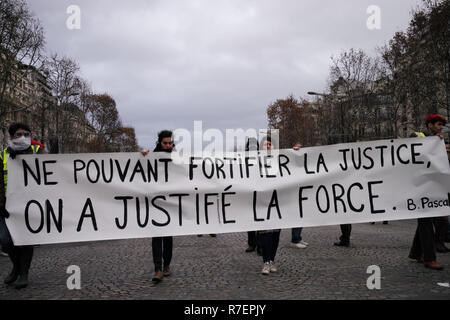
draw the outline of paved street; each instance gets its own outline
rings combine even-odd
[[[376,224],[353,225],[352,244],[350,248],[339,248],[332,245],[341,232],[338,226],[303,229],[303,239],[311,244],[306,250],[290,247],[290,230],[282,230],[277,260],[280,272],[266,276],[261,275],[262,259],[255,253],[245,253],[247,237],[245,233],[220,235],[216,238],[191,236],[179,237],[174,239],[173,275],[157,285],[152,284],[153,267],[151,248],[151,239],[144,239],[37,247],[31,270],[29,288],[19,290],[0,284],[0,299],[134,299],[195,300],[199,299],[238,300],[245,299],[254,300],[350,299],[450,299],[450,288],[437,285],[450,282],[450,253],[438,255],[438,261],[446,266],[445,271],[433,271],[407,258],[416,225],[416,220],[392,222],[388,225]],[[366,280],[370,276],[366,271],[369,265],[378,265],[381,269],[381,290],[369,290],[366,286]],[[81,267],[81,290],[68,290],[66,283],[68,276],[67,269],[71,264]],[[0,262],[0,275],[3,280],[10,268],[9,259],[1,257]]]

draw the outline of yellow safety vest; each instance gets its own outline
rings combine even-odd
[[[5,195],[6,197],[7,185],[8,170],[7,165],[7,160],[9,156],[9,151],[8,153],[7,149],[4,149],[2,153],[1,155],[0,153],[0,159],[2,159],[3,165],[4,181],[5,191]],[[35,146],[36,145],[31,145],[32,151],[33,149],[33,154],[35,154],[39,151],[40,147],[39,145]]]
[[[422,138],[426,138],[426,135],[422,132],[415,132],[416,136]]]

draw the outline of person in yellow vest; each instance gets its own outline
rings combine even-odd
[[[443,266],[436,262],[436,249],[435,236],[433,228],[433,223],[436,229],[436,218],[422,218],[418,220],[418,224],[409,256],[409,258],[424,264],[428,268],[436,270],[442,270]],[[445,118],[439,115],[431,115],[426,118],[425,124],[427,129],[423,132],[414,132],[410,137],[418,137],[425,138],[431,136],[439,136],[442,140],[444,138],[441,132],[447,121]]]
[[[29,154],[40,154],[45,152],[42,147],[31,144],[31,130],[28,125],[20,123],[15,123],[10,126],[8,131],[10,136],[9,146],[0,153],[1,160],[4,168],[0,172],[0,242],[4,251],[8,254],[12,262],[13,266],[12,270],[8,276],[4,279],[4,283],[8,285],[14,284],[15,288],[19,289],[27,287],[28,283],[28,275],[33,255],[33,246],[15,246],[13,242],[5,221],[10,215],[6,208],[6,195],[8,179],[8,161],[14,161],[16,155]]]

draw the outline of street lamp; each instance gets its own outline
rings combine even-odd
[[[310,91],[306,94],[310,95],[319,96],[323,96],[325,97],[330,95],[328,94],[329,95],[322,93],[318,93]]]

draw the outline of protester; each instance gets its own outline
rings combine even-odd
[[[3,150],[0,156],[3,163],[3,170],[0,170],[0,234],[0,242],[4,252],[8,254],[13,266],[12,270],[4,280],[5,284],[9,285],[14,283],[16,289],[24,288],[28,286],[28,275],[32,260],[34,250],[33,246],[15,246],[13,242],[5,221],[10,215],[6,208],[6,195],[8,179],[7,168],[8,161],[14,161],[17,155],[28,154],[40,154],[44,153],[43,148],[31,144],[31,130],[28,125],[20,123],[15,123],[10,126],[8,131],[10,136],[9,146]]]
[[[263,260],[263,268],[261,272],[264,276],[278,271],[278,269],[275,263],[275,259],[279,243],[280,235],[281,231],[279,228],[274,230],[263,230],[257,232],[260,234]],[[260,145],[263,150],[273,150],[272,140],[270,136],[263,138]],[[301,145],[294,146],[294,150],[299,150],[301,147]]]
[[[291,233],[291,243],[293,247],[297,248],[304,249],[308,247],[309,243],[306,242],[302,240],[302,232],[303,228],[292,228]],[[296,150],[300,150],[302,146],[300,143],[297,143],[294,147],[293,149]]]
[[[31,145],[35,146],[39,146],[40,148],[45,149],[45,146],[39,142],[35,141],[36,140],[31,140]]]
[[[450,226],[449,217],[446,217],[445,224],[445,238],[444,242],[449,243],[450,243]],[[449,161],[449,165],[450,163],[450,145],[449,141],[446,141],[445,147],[446,146],[447,154]],[[450,125],[447,125],[447,133],[448,131],[448,126]]]
[[[261,238],[260,234],[256,231],[252,231],[248,232],[248,246],[245,252],[253,252],[256,250],[258,255],[262,255],[261,242]],[[259,144],[256,138],[248,138],[245,150],[248,152],[249,151],[255,151],[259,150]]]
[[[436,249],[435,236],[433,230],[433,223],[438,220],[434,218],[418,218],[418,224],[409,256],[409,258],[422,263],[428,268],[436,270],[442,270],[443,266],[436,261]],[[439,115],[431,115],[426,118],[425,124],[427,129],[423,132],[414,132],[410,137],[420,137],[424,138],[430,136],[439,136],[443,139],[441,132],[443,127],[447,121],[445,118]],[[434,226],[439,223],[438,221]]]
[[[171,275],[170,262],[171,264],[173,249],[173,237],[156,237],[152,239],[152,249],[153,259],[155,267],[155,273],[152,279],[152,281],[157,283],[163,280],[163,277],[167,277]],[[154,152],[164,152],[171,153],[174,149],[175,145],[173,139],[173,132],[165,130],[158,134],[158,139],[156,149],[155,147]],[[141,152],[145,157],[149,152],[149,150],[144,150]]]
[[[445,253],[450,252],[450,249],[446,247],[445,242],[446,237],[447,233],[448,217],[433,217],[434,233],[434,239],[435,243],[436,251],[440,253]],[[442,131],[447,121],[444,117],[437,115],[433,115],[428,117],[426,121],[426,125],[430,124],[430,130],[432,135],[437,135],[443,138]],[[450,157],[449,153],[448,146],[446,146],[447,153],[450,161]]]
[[[275,259],[279,243],[280,235],[281,231],[279,228],[274,230],[266,230],[258,231],[260,235],[261,239],[261,243],[263,260],[264,266],[263,264],[262,274],[267,275],[273,272],[277,272],[278,270],[275,264]],[[267,137],[262,140],[261,145],[263,150],[273,150],[272,142],[271,137]]]

